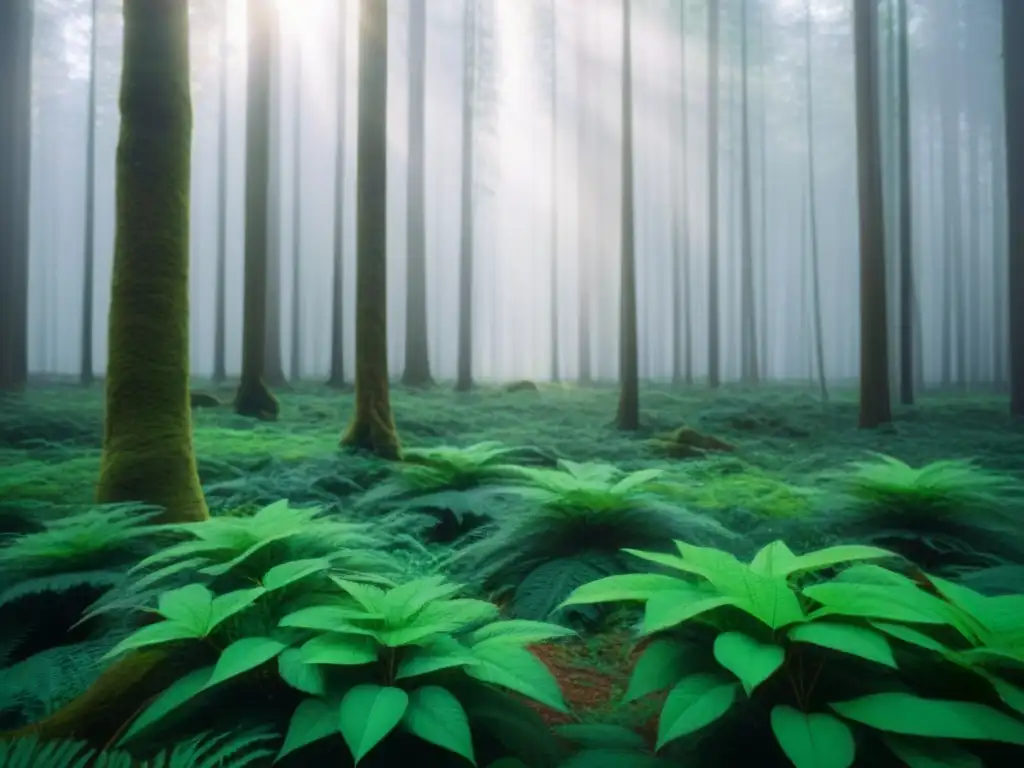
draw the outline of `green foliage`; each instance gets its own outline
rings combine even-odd
[[[684,467],[684,476],[679,484],[677,493],[681,500],[697,509],[716,512],[739,508],[767,518],[778,519],[807,517],[813,512],[819,496],[817,489],[798,486],[779,478],[764,470],[733,458],[690,462]]]
[[[747,564],[722,551],[676,542],[678,555],[633,551],[634,555],[676,572],[611,576],[576,589],[566,604],[637,600],[645,603],[641,634],[657,636],[637,663],[626,696],[627,701],[668,688],[659,723],[658,748],[725,722],[724,717],[741,702],[754,702],[758,712],[770,712],[770,728],[779,746],[796,768],[846,768],[854,763],[860,727],[895,754],[930,754],[944,761],[972,756],[954,742],[967,740],[1024,747],[1024,688],[1020,688],[1024,657],[1024,595],[988,597],[942,579],[929,578],[924,585],[873,564],[848,566],[830,581],[808,581],[815,572],[891,555],[872,546],[837,546],[797,556],[780,541],[766,546]]]
[[[661,480],[662,470],[650,469],[627,473],[609,464],[582,464],[561,459],[558,469],[516,467],[517,492],[523,503],[520,509],[498,520],[496,527],[455,553],[449,565],[456,573],[479,582],[484,590],[502,594],[511,591],[512,610],[522,617],[540,620],[549,618],[563,598],[575,587],[593,578],[629,570],[632,563],[619,552],[624,544],[639,547],[660,545],[666,535],[693,540],[726,539],[730,534],[711,518],[691,513],[674,503],[667,494],[673,487]]]
[[[121,740],[127,743],[211,689],[242,682],[249,674],[273,661],[283,682],[306,696],[295,710],[279,758],[339,732],[357,763],[395,730],[474,761],[474,731],[489,729],[487,710],[499,695],[505,717],[518,721],[498,724],[499,729],[532,732],[528,747],[535,749],[546,741],[546,729],[538,725],[535,714],[496,690],[500,687],[559,711],[566,711],[558,685],[545,666],[526,649],[526,645],[571,634],[567,629],[538,622],[499,620],[497,608],[488,602],[456,596],[460,588],[435,575],[384,587],[332,572],[331,562],[322,559],[280,563],[263,574],[256,586],[218,593],[199,583],[161,593],[155,612],[161,619],[134,632],[111,650],[109,657],[151,646],[215,647],[218,651],[212,665],[198,666],[169,686],[134,721]]]
[[[213,736],[205,735],[181,744],[146,761],[136,761],[128,753],[116,750],[99,752],[80,742],[66,741],[40,741],[33,737],[4,742],[0,740],[0,768],[243,768],[274,754],[264,744],[271,736],[258,733]]]

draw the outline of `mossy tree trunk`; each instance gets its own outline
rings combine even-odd
[[[387,351],[387,184],[386,129],[387,125],[388,5],[386,0],[362,0],[360,22],[358,118],[358,162],[356,178],[357,241],[355,409],[351,422],[341,440],[341,445],[370,451],[387,458],[399,458],[400,450],[390,404]]]
[[[346,20],[348,2],[342,0],[337,5],[338,23],[337,64],[337,118],[334,186],[335,194],[333,232],[333,265],[331,311],[331,352],[330,373],[327,383],[330,387],[340,389],[345,387],[344,336],[344,204],[346,128],[347,30]]]
[[[271,62],[269,53],[273,20],[273,0],[249,0],[248,13],[249,40],[246,131],[245,252],[243,305],[243,352],[241,380],[235,401],[235,411],[242,415],[268,419],[276,418],[279,408],[278,403],[263,381],[266,346],[265,314],[267,298],[268,234],[268,208],[270,101]]]
[[[412,2],[409,8],[409,113],[408,117],[409,145],[407,209],[408,209],[405,365],[402,378],[402,384],[414,387],[428,386],[433,383],[430,366],[428,344],[425,197],[425,109],[426,37],[427,14],[425,2]]]
[[[621,239],[620,338],[619,342],[620,390],[616,425],[623,430],[635,430],[639,428],[639,401],[636,272],[634,240],[634,198],[631,32],[631,0],[623,0],[622,52],[623,56],[622,97],[622,142]]]
[[[198,521],[208,518],[193,451],[189,387],[189,203],[192,119],[187,4],[127,0],[124,6],[124,54],[120,100],[121,122],[117,154],[116,235],[110,308],[104,442],[97,496],[99,502],[143,501],[164,507],[162,522]]]
[[[33,16],[34,3],[29,0],[1,0],[0,5],[0,135],[0,391],[15,391],[23,389],[27,382],[28,280],[31,123],[31,87]]]

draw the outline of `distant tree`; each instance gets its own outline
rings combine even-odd
[[[720,305],[719,282],[719,111],[720,4],[712,0],[708,4],[708,66],[707,89],[708,148],[707,152],[708,172],[708,386],[716,389],[720,383]]]
[[[267,278],[264,320],[265,324],[265,352],[263,378],[272,387],[286,387],[288,382],[284,373],[282,353],[281,288],[283,194],[282,161],[283,81],[284,77],[281,27],[279,10],[275,9],[272,18],[267,55],[271,63],[270,88],[270,106],[268,114],[269,136],[268,206],[266,219],[268,232],[268,243],[266,261]]]
[[[584,5],[578,4],[577,12],[577,198],[578,325],[578,380],[580,384],[589,384],[592,379],[592,363],[593,261],[595,257],[592,229],[594,220],[593,189],[590,183],[595,166],[590,157],[590,99],[593,68],[588,59],[594,55],[586,47],[586,21],[590,18]]]
[[[268,196],[270,151],[270,94],[271,62],[269,51],[272,40],[275,8],[273,0],[248,0],[248,63],[246,133],[245,224],[245,261],[244,270],[242,367],[240,383],[235,400],[235,411],[242,415],[268,419],[276,418],[280,405],[267,388],[263,378],[265,366],[268,241]]]
[[[289,380],[296,383],[301,377],[302,307],[302,177],[302,103],[303,81],[302,54],[300,49],[296,46],[292,116],[292,161],[293,165],[292,188],[292,265],[291,330],[289,373]]]
[[[891,421],[888,369],[884,211],[882,188],[881,153],[878,114],[878,98],[875,56],[875,0],[853,0],[858,187],[860,231],[860,428],[873,428]]]
[[[621,231],[620,260],[621,276],[619,360],[620,366],[620,393],[617,415],[617,427],[623,430],[637,430],[639,426],[639,387],[636,271],[635,257],[633,135],[632,65],[631,42],[631,0],[623,0],[622,45],[623,66],[622,77],[622,128],[621,151],[622,172],[621,199]]]
[[[691,278],[689,216],[688,122],[687,53],[686,2],[680,2],[679,32],[680,94],[679,141],[671,143],[680,160],[673,168],[671,179],[673,200],[674,220],[672,224],[672,283],[673,331],[672,374],[673,383],[693,384],[693,354],[692,307],[689,299]]]
[[[1010,413],[1017,417],[1024,416],[1024,46],[1020,45],[1024,37],[1024,5],[1016,0],[1002,0],[1002,26],[1005,108],[1005,144],[1007,181],[1008,269],[1008,300],[1010,320]]]
[[[194,522],[208,517],[193,450],[189,388],[189,205],[192,116],[189,70],[189,24],[187,4],[129,1],[124,4],[124,50],[120,100],[121,124],[117,158],[117,224],[109,321],[109,346],[106,381],[106,413],[97,500],[102,503],[132,501],[146,502],[164,508],[158,522]]]
[[[476,0],[464,0],[463,39],[464,62],[463,67],[461,171],[460,211],[461,217],[459,254],[459,323],[456,391],[469,391],[473,385],[472,369],[473,365],[473,291],[475,225],[474,214],[474,157],[476,85],[477,81]]]
[[[97,112],[98,67],[98,0],[92,0],[91,6],[89,87],[88,105],[86,119],[85,221],[82,296],[80,382],[87,385],[94,381],[93,365],[94,292],[95,270],[95,229],[96,207],[95,184],[95,140]]]
[[[215,286],[215,315],[213,380],[222,383],[226,377],[226,289],[227,231],[228,147],[228,23],[230,16],[230,6],[225,1],[220,22],[219,71],[218,150],[218,187],[217,256]]]
[[[752,207],[753,201],[750,152],[749,50],[748,37],[749,33],[748,0],[741,0],[741,183],[742,190],[741,209],[741,378],[745,383],[758,383],[759,377],[756,307],[754,280]]]
[[[824,338],[821,299],[821,274],[817,206],[817,185],[813,80],[813,53],[812,48],[813,18],[810,0],[805,1],[805,38],[806,76],[805,84],[806,104],[806,131],[808,151],[807,160],[807,220],[809,228],[809,263],[807,267],[810,274],[811,309],[814,332],[814,358],[820,397],[823,403],[829,400],[824,359]]]
[[[915,347],[913,307],[914,301],[912,229],[913,231],[913,199],[911,139],[911,120],[909,56],[908,0],[897,0],[898,87],[899,119],[899,236],[900,310],[899,327],[900,349],[900,402],[906,406],[914,403],[914,351]]]
[[[391,408],[389,392],[387,343],[387,135],[388,3],[380,0],[362,0],[360,20],[358,112],[358,161],[356,178],[357,242],[355,409],[350,423],[341,440],[341,445],[370,451],[385,458],[399,458],[400,448]]]
[[[4,0],[0,5],[0,133],[0,391],[21,390],[27,383],[29,220],[29,202],[32,111],[32,59],[34,3],[30,0]]]
[[[408,222],[407,246],[406,314],[405,363],[402,379],[404,385],[416,387],[432,384],[428,342],[425,193],[425,119],[427,5],[423,2],[412,2],[409,6],[409,100],[408,127],[409,146],[407,200]]]
[[[331,340],[330,374],[327,383],[331,388],[343,388],[345,384],[344,343],[344,193],[346,158],[345,154],[346,140],[347,18],[348,0],[340,0],[337,4],[338,40],[337,49],[337,103],[334,181],[335,194],[332,251]]]

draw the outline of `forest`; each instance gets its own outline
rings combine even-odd
[[[998,768],[1024,765],[1024,138],[1024,1],[998,0],[0,0],[0,768],[213,768],[394,765],[497,768]]]

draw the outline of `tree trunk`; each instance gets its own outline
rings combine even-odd
[[[908,0],[898,0],[898,101],[900,109],[899,120],[899,159],[900,207],[899,218],[900,245],[899,252],[900,280],[899,284],[900,296],[899,304],[900,312],[899,328],[900,338],[900,403],[911,406],[914,402],[914,351],[915,347],[913,311],[914,300],[912,231],[913,227],[913,198],[911,142],[911,120],[908,17]]]
[[[592,189],[586,177],[592,170],[588,153],[590,145],[589,140],[588,121],[591,116],[587,113],[589,106],[587,85],[590,80],[586,49],[584,43],[586,12],[578,5],[577,30],[577,190],[578,331],[578,384],[589,385],[593,379],[592,342],[592,261],[595,257],[591,232],[593,207],[591,201]]]
[[[617,415],[617,427],[622,430],[637,430],[639,426],[639,388],[636,273],[634,243],[634,187],[631,38],[631,0],[623,0],[622,43],[623,66],[622,77],[622,134],[621,147],[622,169],[621,204],[621,274],[619,359],[620,371],[620,393]]]
[[[550,276],[551,348],[551,380],[557,383],[560,379],[559,314],[559,261],[558,226],[559,222],[558,209],[558,155],[557,151],[558,139],[558,49],[557,0],[550,0],[551,38],[550,140],[551,146],[549,187],[551,197],[550,224],[551,272]]]
[[[806,78],[808,161],[808,198],[810,269],[816,370],[820,397],[823,403],[827,403],[829,399],[824,359],[823,321],[822,317],[820,287],[820,259],[816,199],[817,195],[813,98],[813,61],[811,44],[812,26],[811,0],[807,0],[805,8],[806,22],[805,43],[807,74]]]
[[[425,199],[425,110],[427,10],[424,2],[412,2],[409,7],[409,79],[407,216],[408,220],[407,249],[405,364],[402,379],[403,385],[415,387],[429,386],[433,383],[429,358],[428,333]]]
[[[267,268],[265,311],[265,352],[263,377],[271,387],[287,387],[283,366],[281,328],[282,198],[283,176],[281,169],[282,135],[283,59],[279,10],[275,7],[272,17],[268,57],[271,63],[270,88],[270,107],[268,111],[269,137],[269,166],[268,177],[269,201],[266,218],[269,235],[266,264]]]
[[[302,325],[301,320],[302,292],[302,146],[301,138],[302,126],[301,114],[303,79],[301,50],[296,46],[293,113],[293,136],[292,159],[293,164],[292,191],[292,285],[291,308],[291,334],[289,372],[289,380],[293,383],[297,383],[301,377],[301,341]]]
[[[1007,290],[1009,313],[1010,375],[1010,412],[1014,417],[1024,416],[1024,48],[1020,44],[1024,30],[1024,5],[1016,0],[1003,0],[1003,52],[1006,136],[1005,143],[1007,182],[1008,272]]]
[[[716,389],[720,383],[719,261],[719,174],[718,170],[719,90],[719,22],[720,8],[716,1],[708,5],[708,93],[707,97],[708,125],[708,308],[708,386]]]
[[[400,449],[390,404],[388,373],[387,342],[387,135],[388,4],[379,0],[362,0],[360,22],[358,120],[358,160],[356,180],[357,231],[355,408],[351,422],[341,440],[341,445],[370,451],[385,458],[400,458]]]
[[[188,11],[186,4],[133,1],[124,5],[124,53],[120,100],[121,122],[117,159],[116,241],[110,305],[105,427],[97,499],[101,503],[140,501],[164,508],[159,522],[195,522],[208,518],[193,451],[189,383],[189,205],[192,117],[189,80]]]
[[[225,2],[221,22],[218,133],[218,204],[217,247],[213,376],[214,382],[221,383],[226,379],[226,279],[227,240],[228,136],[228,28],[230,16],[230,7]]]
[[[741,379],[747,384],[756,384],[759,379],[756,310],[754,283],[751,163],[750,154],[748,68],[748,0],[742,0],[741,31],[741,183],[742,190],[741,213]]]
[[[271,45],[274,7],[273,0],[248,0],[248,67],[246,133],[245,250],[243,309],[243,341],[241,378],[235,401],[236,413],[271,420],[277,417],[280,405],[264,384],[267,327],[266,318],[268,263],[268,197],[270,153],[270,98],[271,62],[269,51]]]
[[[872,428],[891,421],[888,370],[884,220],[878,111],[877,76],[874,41],[875,15],[874,0],[853,0],[858,184],[860,231],[860,406],[859,427]]]
[[[462,108],[462,156],[460,205],[461,209],[460,244],[458,353],[456,391],[469,391],[473,386],[473,309],[474,249],[475,230],[473,192],[474,180],[474,108],[476,75],[475,66],[475,0],[464,0],[463,39],[464,50]]]
[[[340,389],[345,387],[344,342],[344,188],[345,181],[347,46],[347,0],[341,0],[337,6],[338,35],[337,56],[337,110],[335,171],[334,180],[335,197],[333,231],[333,264],[331,310],[331,355],[330,372],[327,385],[333,388]]]
[[[30,170],[32,116],[31,83],[34,3],[29,0],[4,0],[0,5],[0,114],[5,116],[0,122],[0,391],[15,391],[23,389],[27,383],[28,289]]]
[[[84,261],[82,291],[80,382],[86,386],[94,381],[93,364],[94,292],[95,268],[95,132],[96,118],[98,42],[98,0],[92,0],[91,15],[89,98],[88,102],[86,142],[85,204]]]

